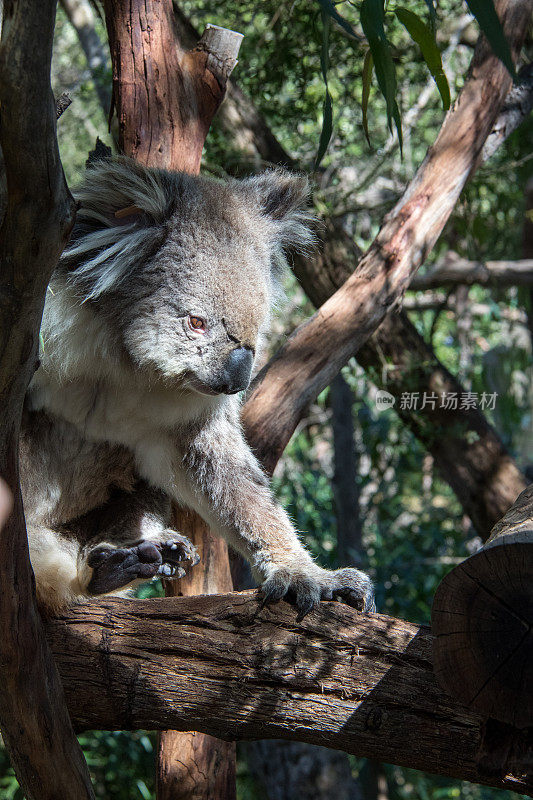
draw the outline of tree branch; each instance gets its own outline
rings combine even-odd
[[[510,87],[510,76],[482,39],[476,51],[469,77],[460,96],[447,116],[437,138],[402,199],[387,218],[374,242],[349,279],[318,311],[311,319],[297,329],[268,365],[260,373],[242,413],[249,440],[267,468],[272,470],[307,406],[331,381],[340,368],[364,343],[392,309],[398,305],[412,277],[435,243],[479,157],[483,145],[491,130]],[[530,0],[501,0],[496,4],[516,56],[525,37],[533,6]]]
[[[507,97],[503,107],[489,136],[486,141],[481,154],[481,162],[488,160],[499,147],[533,110],[533,64],[526,64],[519,72],[519,80],[512,88]]]
[[[58,674],[44,636],[41,621],[36,608],[19,483],[18,441],[24,394],[37,362],[38,333],[47,284],[74,221],[75,207],[66,185],[57,148],[55,104],[50,85],[50,66],[55,14],[54,0],[5,1],[0,52],[0,103],[2,108],[0,134],[8,189],[7,204],[0,232],[0,394],[2,405],[0,420],[0,472],[8,483],[14,499],[14,509],[0,537],[0,637],[3,655],[0,659],[0,727],[16,773],[27,800],[45,800],[93,798],[87,767],[71,726]]]
[[[453,252],[449,252],[439,263],[422,275],[415,275],[409,286],[410,289],[419,291],[452,286],[459,284],[493,286],[503,288],[511,286],[520,286],[533,287],[533,259],[526,259],[514,261],[472,261],[462,258]]]
[[[295,610],[285,601],[264,609],[256,592],[238,594],[144,601],[102,600],[75,607],[66,616],[48,623],[47,633],[63,678],[71,711],[79,729],[157,729],[172,727],[183,730],[196,729],[224,739],[284,738],[305,741],[384,761],[530,794],[533,790],[533,778],[527,776],[527,757],[517,748],[504,775],[487,775],[477,762],[483,719],[459,704],[438,688],[433,673],[430,629],[380,615],[363,615],[344,605],[325,601],[299,624]],[[528,741],[526,731],[516,734],[523,748]]]

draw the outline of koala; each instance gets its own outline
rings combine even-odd
[[[305,247],[312,237],[306,211],[307,179],[276,170],[252,178],[226,182],[147,168],[120,157],[93,163],[76,195],[79,205],[75,229],[47,290],[42,322],[40,364],[27,391],[21,435],[21,477],[31,559],[40,607],[51,614],[84,597],[117,593],[156,576],[178,578],[199,561],[193,544],[171,526],[171,501],[194,510],[248,560],[268,602],[288,596],[304,614],[322,599],[340,598],[365,610],[374,608],[370,578],[356,569],[325,570],[318,566],[301,543],[284,509],[274,500],[265,475],[244,438],[239,419],[239,394],[248,387],[288,249]]]

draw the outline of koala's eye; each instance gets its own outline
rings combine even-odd
[[[198,316],[193,315],[189,315],[188,320],[189,327],[193,330],[199,332],[205,332],[206,328],[206,323],[204,319]]]

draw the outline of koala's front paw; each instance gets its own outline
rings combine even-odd
[[[119,548],[108,545],[97,546],[88,553],[87,564],[93,571],[87,589],[90,594],[104,594],[120,589],[137,580],[148,580],[157,576],[176,579],[183,577],[186,573],[180,562],[189,561],[191,566],[196,565],[200,559],[190,540],[172,531],[170,537],[158,542],[144,540],[129,547]]]
[[[309,572],[281,567],[276,568],[262,585],[262,592],[265,603],[274,602],[284,597],[294,603],[298,609],[300,619],[312,610],[320,600],[341,600],[362,611],[375,611],[375,604],[372,583],[366,574],[354,568],[346,568],[330,571],[315,566]]]

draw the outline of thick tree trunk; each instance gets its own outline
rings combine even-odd
[[[236,793],[235,743],[225,741],[199,732],[178,732],[171,730],[160,733],[159,743],[159,763],[157,775],[157,800],[232,800]],[[204,595],[230,592],[233,587],[230,570],[227,545],[220,537],[213,536],[206,525],[196,514],[176,509],[176,529],[188,536],[195,545],[201,558],[200,564],[184,579],[174,582],[166,582],[165,590],[168,597]]]
[[[25,391],[37,364],[39,327],[47,284],[74,222],[75,206],[64,179],[55,136],[56,108],[50,85],[50,66],[56,4],[50,0],[29,2],[5,1],[0,52],[0,103],[2,109],[0,135],[8,187],[7,205],[0,232],[0,390],[2,412],[0,416],[0,473],[8,483],[14,499],[14,508],[0,535],[0,684],[0,728],[20,785],[29,800],[81,800],[93,797],[88,770],[71,725],[59,676],[45,638],[36,606],[19,483],[18,450],[20,422]]]
[[[401,200],[387,218],[377,237],[349,279],[318,311],[311,319],[297,329],[257,378],[252,392],[243,410],[243,419],[249,440],[263,462],[270,470],[275,465],[309,403],[329,384],[342,365],[363,345],[389,312],[398,305],[412,277],[437,240],[468,178],[474,169],[511,85],[511,80],[507,71],[482,39],[476,50],[469,77],[457,101],[447,115],[438,137]],[[530,0],[498,0],[496,6],[515,56],[519,52],[530,23],[533,4]]]
[[[256,591],[239,594],[141,601],[101,600],[74,607],[68,614],[47,624],[47,632],[64,684],[73,718],[79,729],[194,729],[228,740],[272,737],[306,741],[389,762],[533,795],[533,776],[529,775],[532,743],[530,731],[516,732],[504,774],[487,775],[477,761],[484,719],[439,690],[433,673],[432,638],[429,629],[376,614],[361,614],[341,603],[323,602],[299,624],[296,610],[285,601],[264,609]]]
[[[439,585],[433,603],[432,620],[435,636],[435,671],[440,684],[454,696],[469,707],[486,716],[517,727],[533,729],[533,484],[531,484],[496,526],[482,549],[452,570]]]

